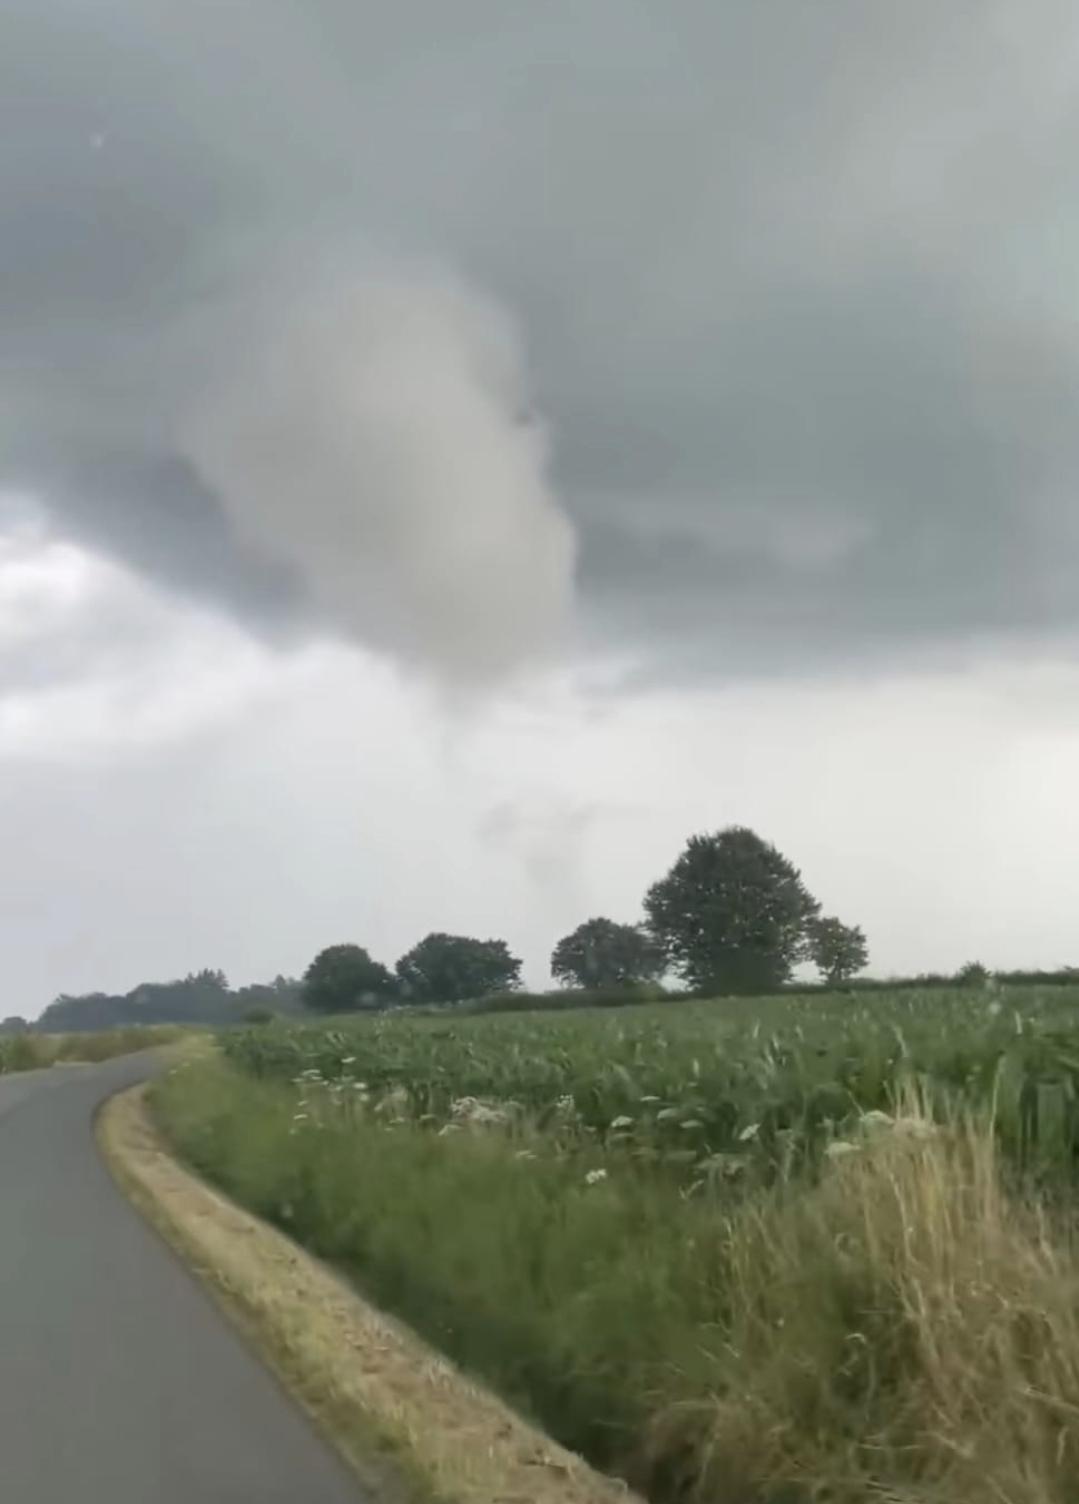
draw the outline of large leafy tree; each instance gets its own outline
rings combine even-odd
[[[504,940],[485,940],[436,932],[427,935],[397,962],[396,971],[401,990],[411,1002],[453,1003],[515,988],[520,984],[521,961],[512,954]]]
[[[365,949],[355,944],[341,944],[327,947],[315,957],[304,974],[302,995],[305,1006],[321,1013],[337,1013],[384,1006],[393,1000],[396,989],[393,975],[384,965],[373,959]]]
[[[772,845],[746,827],[733,826],[713,834],[693,836],[667,875],[650,888],[644,900],[649,929],[661,946],[670,965],[696,990],[721,994],[768,991],[784,983],[806,951],[808,927],[820,908],[808,891],[797,868]]]
[[[653,980],[665,970],[666,963],[662,950],[640,926],[620,923],[600,916],[588,920],[560,940],[553,951],[550,964],[552,973],[560,983],[586,988],[616,987]]]
[[[859,926],[847,926],[835,917],[815,917],[808,926],[808,949],[810,958],[817,967],[825,981],[834,985],[842,984],[865,968],[868,962],[868,951],[865,933]]]

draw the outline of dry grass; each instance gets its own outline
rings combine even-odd
[[[22,1034],[0,1037],[0,1074],[41,1069],[62,1065],[98,1063],[118,1056],[171,1045],[185,1036],[182,1028],[166,1025],[126,1027],[80,1034],[45,1034],[32,1031]]]
[[[588,1185],[582,1162],[553,1148],[521,1163],[517,1138],[498,1129],[446,1136],[348,1109],[321,1118],[288,1087],[251,1080],[215,1060],[171,1074],[154,1091],[154,1109],[180,1151],[231,1195],[288,1228],[505,1395],[540,1417],[552,1433],[664,1504],[1079,1504],[1079,1248],[1072,1181],[1057,1180],[1054,1207],[1019,1186],[1015,1166],[1001,1161],[989,1116],[960,1116],[935,1125],[915,1094],[893,1119],[872,1112],[851,1127],[853,1142],[833,1145],[819,1175],[807,1168],[771,1187],[718,1185],[690,1196],[612,1154],[603,1180]],[[520,1498],[575,1497],[564,1488],[547,1496],[529,1479]],[[511,1498],[480,1482],[472,1498]]]
[[[98,1141],[117,1179],[140,1208],[210,1288],[226,1312],[247,1335],[365,1482],[378,1485],[386,1497],[468,1504],[629,1504],[634,1496],[540,1434],[489,1393],[471,1383],[411,1333],[362,1302],[354,1292],[278,1232],[213,1192],[169,1157],[147,1113],[144,1087],[113,1097],[98,1117]]]
[[[715,1358],[711,1397],[671,1407],[658,1418],[648,1442],[656,1458],[682,1457],[691,1497],[713,1503],[753,1499],[828,1500],[830,1504],[883,1500],[896,1504],[1074,1504],[1079,1498],[1079,1272],[1073,1226],[1004,1187],[989,1125],[968,1121],[934,1134],[915,1117],[908,1128],[836,1162],[820,1185],[745,1211],[730,1224],[723,1260],[730,1285],[730,1320]]]

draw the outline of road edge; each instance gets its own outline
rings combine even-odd
[[[472,1382],[407,1328],[370,1306],[347,1284],[278,1231],[222,1196],[172,1158],[150,1114],[147,1082],[116,1093],[99,1107],[94,1138],[119,1188],[206,1287],[223,1313],[258,1353],[366,1488],[387,1504],[641,1504],[625,1486],[599,1474],[522,1419],[494,1395]]]

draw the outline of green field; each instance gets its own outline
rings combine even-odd
[[[364,1290],[599,1465],[629,1478],[656,1501],[883,1497],[927,1504],[977,1497],[1075,1504],[1079,1460],[1079,1281],[1069,1233],[1079,1078],[1079,989],[1060,987],[804,997],[478,1016],[386,1014],[308,1026],[270,1025],[222,1036],[220,1058],[178,1069],[157,1087],[155,1107],[169,1137],[194,1167],[345,1270]]]
[[[677,1174],[790,1164],[817,1155],[832,1140],[856,1129],[865,1113],[893,1111],[898,1091],[913,1085],[940,1104],[992,1104],[998,1133],[1010,1158],[1037,1169],[1070,1168],[1079,1092],[1079,988],[1031,988],[1000,992],[909,992],[859,999],[844,996],[663,1004],[639,1008],[449,1019],[388,1013],[358,1022],[251,1030],[225,1038],[226,1056],[246,1073],[264,1079],[309,1080],[313,1091],[321,1082],[334,1102],[356,1104],[355,1082],[368,1106],[394,1091],[396,1110],[416,1122],[443,1125],[471,1099],[509,1114],[520,1132],[572,1117],[582,1130],[577,1145],[660,1165]]]

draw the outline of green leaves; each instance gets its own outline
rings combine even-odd
[[[606,918],[598,917],[590,919],[559,941],[552,954],[550,965],[552,974],[560,983],[586,989],[628,987],[653,981],[663,973],[666,964],[662,950],[641,926],[618,923]]]
[[[475,999],[516,988],[520,981],[521,961],[512,955],[504,940],[482,940],[438,932],[429,934],[397,962],[396,971],[403,994],[411,1003],[451,1003]]]
[[[859,927],[845,925],[835,917],[815,917],[809,921],[807,928],[807,942],[808,956],[818,968],[824,980],[832,985],[841,985],[864,969],[868,962],[868,952],[865,934]]]
[[[392,998],[396,990],[394,978],[387,968],[372,958],[364,948],[353,944],[342,944],[326,948],[313,960],[305,973],[303,981],[303,1001],[308,1008],[323,1013],[345,1013],[383,1005]]]
[[[963,1106],[992,1112],[1002,1147],[1015,1162],[1068,1172],[1079,1131],[1079,989],[1015,989],[1003,1011],[963,990],[875,992],[867,1002],[825,995],[658,1005],[607,1012],[505,1014],[449,1018],[400,1012],[374,1014],[333,1029],[277,1024],[222,1035],[224,1052],[250,1075],[295,1080],[311,1070],[331,1084],[346,1076],[365,1083],[373,1100],[404,1087],[410,1116],[445,1123],[461,1099],[516,1104],[555,1153],[585,1141],[680,1177],[680,1166],[714,1160],[779,1175],[820,1154],[830,1139],[847,1137],[865,1114],[894,1112],[910,1082],[943,1110]]]
[[[808,891],[797,869],[773,846],[745,827],[733,826],[711,835],[692,837],[666,877],[653,885],[644,898],[649,928],[671,964],[692,988],[717,994],[766,993],[785,983],[804,949],[807,927],[820,908]]]

